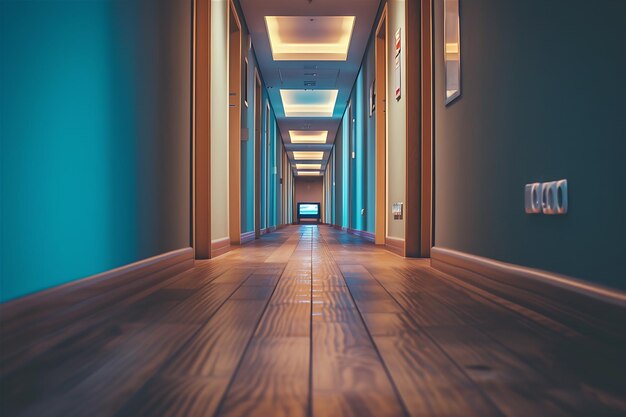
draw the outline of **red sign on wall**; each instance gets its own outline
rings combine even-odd
[[[395,53],[396,57],[400,52],[401,48],[401,29],[399,28],[395,33]]]
[[[399,27],[395,34],[395,62],[394,68],[395,90],[395,96],[398,101],[401,97],[401,30]]]

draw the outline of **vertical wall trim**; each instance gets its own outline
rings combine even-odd
[[[432,127],[433,123],[432,64],[432,0],[421,0],[421,107],[422,112],[421,119],[422,124],[421,135],[421,159],[422,163],[421,180],[421,224],[420,257],[430,257],[432,242],[432,227],[433,223],[432,214],[433,166],[432,162],[433,158],[432,146],[433,142]]]
[[[387,144],[387,32],[387,6],[386,3],[378,23],[374,38],[375,46],[375,59],[376,103],[375,118],[376,128],[375,132],[376,136],[376,182],[375,187],[376,191],[375,204],[375,243],[379,245],[385,245],[387,217],[387,186],[386,188],[387,176],[386,150]]]
[[[228,137],[229,147],[229,236],[232,244],[241,244],[241,123],[241,69],[242,65],[241,42],[241,25],[233,1],[229,0],[229,71],[229,133]]]
[[[192,180],[193,186],[192,201],[193,245],[196,259],[206,259],[211,257],[211,214],[210,202],[211,198],[210,157],[210,62],[210,0],[196,0],[194,8],[194,36],[193,41],[194,47],[193,78],[193,86],[192,93],[193,97],[192,110],[193,117],[192,126],[193,134],[192,157],[193,173]]]
[[[257,71],[255,68],[254,85],[254,158],[255,171],[254,190],[254,235],[256,239],[260,238],[261,232],[261,180],[261,152],[262,132],[261,128],[262,106],[261,96],[262,90],[261,81]],[[266,192],[270,185],[266,182]],[[265,164],[266,172],[270,168]],[[267,194],[264,199],[267,204]]]
[[[420,57],[421,45],[420,0],[405,0],[405,15],[406,45],[403,45],[407,71],[405,83],[406,87],[406,162],[405,233],[405,256],[416,257],[421,256],[421,185],[422,181],[421,140],[422,115],[421,100],[421,61]]]

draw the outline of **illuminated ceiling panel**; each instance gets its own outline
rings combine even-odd
[[[289,133],[291,143],[298,144],[323,144],[327,142],[328,131],[308,131],[290,130]]]
[[[293,153],[295,161],[296,160],[322,160],[323,158],[324,152],[322,151],[294,151]]]
[[[298,176],[318,176],[322,174],[318,171],[299,171],[297,172]]]
[[[338,93],[338,90],[287,90],[281,89],[280,93],[283,104],[284,111],[286,117],[332,117]]]
[[[277,61],[317,60],[322,61],[346,61],[355,21],[355,16],[266,16],[265,21],[269,38],[273,59]]]
[[[321,168],[321,164],[313,164],[301,163],[297,163],[296,165],[296,169],[299,170],[320,170]]]

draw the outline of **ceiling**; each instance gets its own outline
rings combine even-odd
[[[296,173],[295,164],[321,164],[322,173],[327,163],[341,119],[345,111],[352,87],[357,76],[378,9],[381,0],[239,0],[251,36],[260,70],[268,91],[270,100],[275,111],[280,132],[288,155]],[[312,153],[296,154],[298,161],[294,156],[294,151],[322,152],[322,161],[300,159],[320,156]],[[325,143],[321,140],[323,131],[329,131]],[[291,143],[290,130],[293,134],[296,143]]]

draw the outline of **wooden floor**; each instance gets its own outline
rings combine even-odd
[[[351,235],[323,226],[293,226],[279,231],[215,259],[197,263],[195,268],[172,278],[153,278],[129,293],[119,290],[120,299],[95,312],[63,322],[52,314],[35,327],[2,332],[0,416],[172,416],[360,417],[413,416],[467,417],[514,416],[533,417],[586,416],[626,416],[626,374],[624,346],[601,343],[551,319],[497,297],[430,268],[428,260],[406,260]],[[58,309],[73,309],[81,300],[64,300]]]

